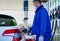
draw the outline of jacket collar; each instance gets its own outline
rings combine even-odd
[[[40,5],[40,8],[39,6],[35,12],[37,12],[39,10],[44,6],[42,5]]]

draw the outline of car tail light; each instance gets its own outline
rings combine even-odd
[[[9,36],[13,37],[13,40],[11,41],[20,41],[22,37],[22,32],[18,29],[9,29],[11,30],[7,30],[3,32],[2,36]]]

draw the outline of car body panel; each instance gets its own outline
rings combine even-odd
[[[2,36],[2,35],[5,30],[12,29],[20,29],[16,26],[3,26],[5,27],[0,27],[0,41],[12,41],[13,39],[13,37],[9,36]],[[14,36],[14,33],[11,35]]]

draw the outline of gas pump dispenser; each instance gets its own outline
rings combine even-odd
[[[24,28],[28,29],[27,28],[27,24],[28,16],[28,0],[24,0]]]
[[[60,41],[59,36],[60,38],[60,33],[59,35],[60,31],[59,33],[60,28],[58,27],[60,27],[59,24],[59,19],[60,21],[58,14],[59,16],[59,12],[57,6],[53,12],[55,12],[54,17],[53,16],[53,15],[49,17],[52,17],[51,22],[52,27],[51,25],[52,29],[52,36],[50,41]]]

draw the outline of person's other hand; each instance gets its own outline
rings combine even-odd
[[[44,41],[44,37],[42,36],[40,36],[39,39],[39,41]]]

